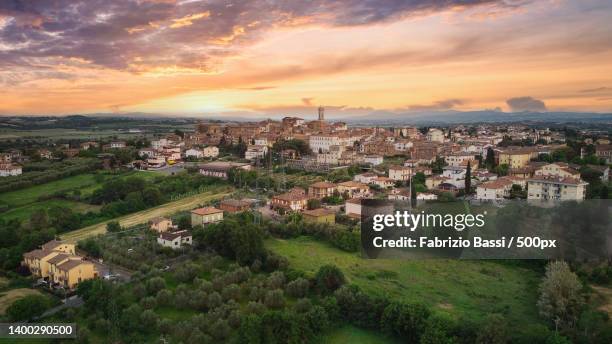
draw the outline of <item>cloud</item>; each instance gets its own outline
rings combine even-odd
[[[313,102],[314,98],[310,97],[307,98],[302,98],[301,100],[304,105],[309,106],[313,106],[312,100]]]
[[[260,0],[228,2],[222,0],[200,1],[144,0],[107,0],[103,1],[71,0],[38,1],[33,0],[8,0],[0,2],[0,17],[11,18],[0,27],[0,40],[3,48],[0,52],[0,67],[18,66],[25,67],[60,64],[66,59],[77,58],[103,68],[141,73],[151,70],[190,70],[198,72],[216,72],[216,60],[232,54],[231,48],[261,38],[261,33],[272,28],[310,24],[333,26],[358,26],[385,22],[450,10],[456,11],[484,7],[489,11],[491,7],[510,10],[527,2],[514,0],[466,0],[462,2],[418,0],[408,1],[386,0],[371,1],[351,0],[277,1]],[[220,46],[229,47],[219,57]]]
[[[422,105],[422,104],[410,105],[406,108],[411,111],[442,110],[448,110],[454,108],[455,106],[462,105],[466,102],[461,99],[447,99],[441,100],[435,102],[431,104]]]
[[[532,111],[537,112],[543,112],[547,110],[545,103],[541,100],[528,96],[518,97],[508,99],[506,102],[512,112]]]
[[[612,88],[610,87],[596,87],[598,88],[584,89],[579,91],[579,92],[584,93],[606,93],[610,91],[612,91]]]
[[[255,86],[253,87],[243,87],[238,89],[242,90],[257,91],[261,91],[266,90],[278,88],[275,86]]]

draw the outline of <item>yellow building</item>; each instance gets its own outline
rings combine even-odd
[[[304,221],[308,222],[319,223],[335,223],[335,212],[329,209],[319,208],[320,209],[307,210],[302,213]]]
[[[193,227],[200,225],[201,226],[208,224],[213,223],[219,222],[223,220],[223,210],[212,207],[204,207],[202,208],[195,209],[191,211],[191,223]]]
[[[500,165],[505,164],[509,166],[509,168],[522,168],[527,166],[531,160],[532,152],[528,150],[524,149],[511,149],[505,150],[499,152],[498,164]]]
[[[94,264],[88,261],[84,261],[83,258],[75,254],[75,246],[74,244],[53,240],[41,246],[41,249],[37,249],[24,254],[23,265],[28,267],[32,275],[42,278],[51,283],[58,284],[66,288],[74,288],[79,282],[97,277],[97,273]]]

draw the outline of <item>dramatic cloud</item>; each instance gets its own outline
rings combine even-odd
[[[547,110],[547,108],[544,102],[540,100],[527,96],[523,97],[519,97],[508,99],[506,102],[510,109],[514,112],[530,111],[539,112],[543,112]]]
[[[303,98],[301,99],[302,103],[306,106],[313,106],[313,103],[312,102],[314,98],[310,97],[306,98]]]

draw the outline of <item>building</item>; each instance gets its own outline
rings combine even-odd
[[[302,211],[303,219],[305,222],[318,223],[335,223],[335,211],[329,209],[321,208],[316,209]]]
[[[511,180],[503,177],[496,180],[483,183],[477,186],[476,191],[476,199],[481,200],[501,200],[509,196],[513,184]]]
[[[513,149],[500,150],[498,153],[498,164],[500,165],[505,164],[509,166],[509,168],[520,168],[525,167],[529,164],[532,155],[532,151],[528,149],[520,148],[511,148]]]
[[[384,159],[383,158],[382,156],[378,155],[366,155],[364,158],[364,162],[368,164],[375,166],[382,164]]]
[[[478,164],[474,154],[466,152],[454,152],[444,157],[446,163],[450,166],[456,167],[467,166],[468,162],[470,162],[472,167]]]
[[[552,177],[535,177],[527,180],[528,200],[581,200],[585,199],[587,183],[579,179],[572,178]]]
[[[444,142],[444,133],[442,130],[435,128],[430,128],[426,136],[427,137],[427,141],[434,142],[438,142],[440,143]]]
[[[326,182],[317,182],[310,185],[308,189],[308,195],[312,198],[316,198],[321,199],[321,198],[333,196],[334,193],[337,189],[336,185],[332,183]]]
[[[364,198],[370,196],[370,187],[366,184],[354,181],[348,181],[337,184],[337,188],[338,192],[343,196],[348,196],[348,198]]]
[[[302,189],[298,190],[292,190],[286,193],[281,194],[273,196],[271,200],[271,207],[274,209],[283,209],[286,211],[301,211],[307,208],[307,203],[309,198]]]
[[[126,147],[126,142],[124,141],[112,141],[111,143],[110,141],[109,147],[112,149],[121,149]]]
[[[161,233],[162,232],[166,232],[174,228],[172,221],[172,220],[166,218],[160,217],[156,217],[150,221],[150,229],[157,232]]]
[[[72,289],[80,282],[97,277],[97,272],[93,263],[92,263],[75,254],[75,245],[70,243],[53,240],[42,245],[40,249],[33,250],[24,254],[22,265],[27,266],[32,274],[48,282],[52,285],[58,285],[65,288]]]
[[[22,167],[17,165],[15,165],[8,163],[10,164],[0,164],[0,177],[17,176],[22,174]]]
[[[316,153],[321,153],[329,151],[331,146],[339,146],[342,144],[340,136],[336,134],[317,134],[315,135],[311,135],[309,139],[309,145],[311,150]]]
[[[206,176],[216,177],[224,179],[227,179],[229,171],[234,168],[244,170],[249,170],[253,167],[247,163],[226,162],[218,161],[208,163],[199,165],[199,172]]]
[[[418,192],[416,196],[416,199],[419,200],[437,200],[438,196],[436,194],[432,193],[422,192]]]
[[[370,184],[374,182],[378,176],[378,175],[374,173],[369,172],[367,173],[359,174],[354,176],[354,181],[366,184]]]
[[[387,177],[381,176],[379,176],[371,183],[380,187],[384,189],[392,187],[395,185],[395,181]]]
[[[245,153],[245,159],[251,161],[261,159],[263,159],[268,151],[268,147],[264,145],[249,145],[246,150]]]
[[[569,178],[580,179],[580,172],[576,169],[572,167],[568,164],[563,162],[557,162],[555,163],[547,164],[540,167],[536,169],[534,173],[534,177],[547,177],[552,176],[556,177]]]
[[[250,202],[243,200],[229,199],[225,199],[227,200],[222,200],[219,205],[219,209],[229,213],[234,213],[246,211],[250,210],[251,202]]]
[[[194,158],[199,159],[204,157],[204,155],[203,151],[200,150],[195,148],[191,148],[185,151],[185,157],[190,158]]]
[[[595,154],[598,158],[603,159],[605,160],[606,164],[612,164],[612,145],[610,144],[603,144],[601,145],[596,145],[595,150]]]
[[[202,149],[203,157],[208,158],[214,158],[218,157],[219,153],[219,151],[218,147],[214,146],[208,146]]]
[[[219,222],[223,220],[223,210],[212,207],[204,207],[202,208],[195,209],[191,211],[191,223],[192,227],[199,226],[203,226],[208,224],[215,223]]]
[[[389,173],[389,178],[395,181],[408,181],[414,173],[414,169],[411,167],[394,165],[396,166],[390,166],[389,168],[388,175]]]
[[[361,215],[361,199],[353,198],[354,199],[350,199],[345,202],[345,214],[350,217],[352,218],[359,219],[360,221]]]
[[[184,247],[184,245],[192,245],[193,240],[191,232],[187,230],[180,230],[182,231],[166,232],[162,232],[157,239],[158,244],[164,247],[169,247],[173,249],[179,249]]]

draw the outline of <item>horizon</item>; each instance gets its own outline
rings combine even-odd
[[[377,114],[406,116],[413,113],[457,111],[612,113],[612,3],[600,0],[581,1],[476,0],[457,3],[417,1],[408,2],[318,1],[299,3],[249,1],[245,3],[161,0],[88,2],[75,1],[53,4],[25,0],[0,3],[0,116],[34,115],[45,116],[104,113],[147,113],[163,116],[265,117],[314,115],[316,107],[323,104],[330,119]]]

